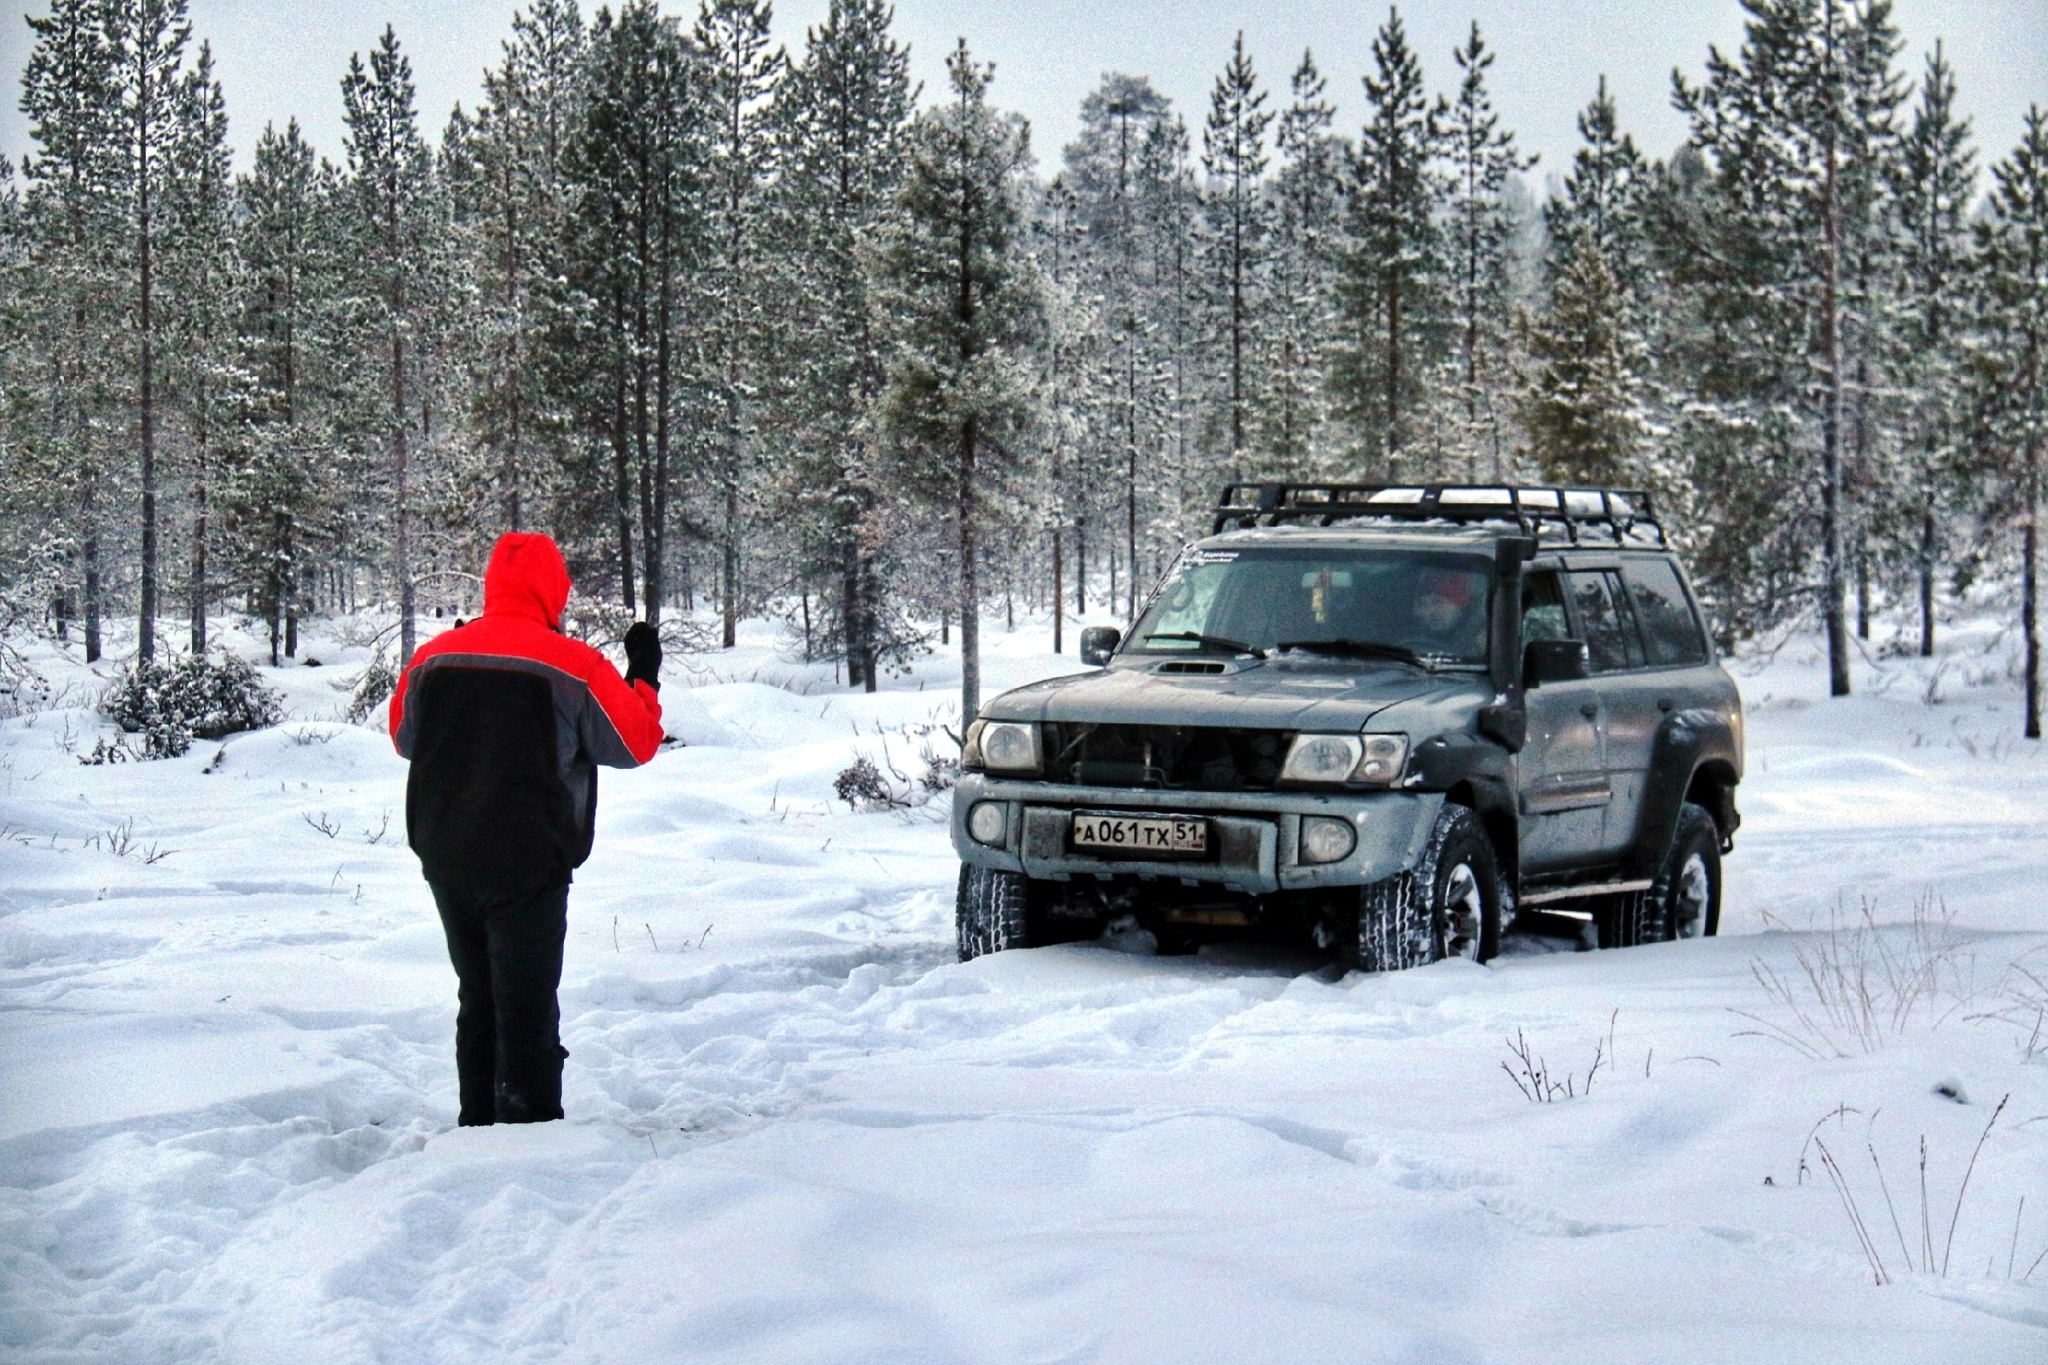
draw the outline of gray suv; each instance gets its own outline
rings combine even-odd
[[[1340,950],[1364,970],[1391,970],[1459,955],[1483,962],[1497,951],[1504,921],[1576,910],[1607,947],[1716,933],[1723,853],[1731,850],[1742,761],[1742,708],[1646,493],[1556,488],[1260,484],[1226,488],[1210,536],[1183,549],[1139,613],[1128,639],[1105,627],[1084,632],[1081,657],[1098,669],[1022,687],[991,700],[967,731],[951,831],[962,863],[956,908],[960,957],[1092,937],[1112,926],[1142,926],[1170,953],[1220,939],[1282,936]]]

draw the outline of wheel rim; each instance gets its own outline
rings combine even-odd
[[[1703,936],[1711,893],[1710,879],[1704,856],[1696,852],[1691,854],[1680,869],[1671,901],[1674,938],[1687,939]]]
[[[1445,882],[1444,903],[1444,953],[1447,958],[1460,958],[1476,961],[1480,952],[1484,913],[1483,898],[1478,877],[1470,865],[1460,862],[1452,868]]]

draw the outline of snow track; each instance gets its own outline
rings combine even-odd
[[[307,720],[150,766],[81,769],[58,741],[93,733],[88,713],[0,723],[0,1351],[14,1360],[633,1361],[2015,1361],[2048,1358],[2048,1274],[2018,1275],[2048,1240],[2048,1060],[2007,989],[2048,960],[2040,893],[2048,863],[2048,769],[1997,744],[1996,688],[1939,707],[1870,697],[1832,708],[1759,705],[1724,938],[1605,955],[1524,940],[1502,961],[1367,978],[1277,947],[1154,959],[1080,945],[953,962],[950,851],[928,813],[852,815],[831,806],[830,777],[883,729],[931,719],[931,695],[813,696],[743,682],[676,690],[672,709],[703,742],[604,781],[598,851],[574,890],[563,1004],[569,1122],[525,1128],[454,1130],[453,975],[401,832],[403,769],[377,735]],[[1799,1029],[1756,984],[1758,964],[1793,979],[1814,915],[1869,894],[1892,922],[1929,894],[1951,910],[1953,983],[1874,1053],[1813,1059],[1761,1036],[1747,1014]],[[1865,1151],[1904,1189],[1926,1138],[1938,1244],[1970,1150],[2008,1093],[1961,1204],[1948,1276],[1906,1269]],[[1811,1144],[1816,1134],[1843,1158],[1896,1282],[1880,1289]],[[1532,1105],[1502,1070],[1517,1032],[1574,1098]],[[1809,687],[1805,664],[1785,657],[1745,688],[1770,699]],[[321,715],[322,692],[287,672],[300,715]],[[996,664],[1013,681],[1056,665],[1023,655]]]

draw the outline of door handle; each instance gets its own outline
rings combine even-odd
[[[1674,703],[1671,698],[1658,698],[1656,704],[1660,712],[1669,712],[1673,709]]]
[[[1587,718],[1592,719],[1596,717],[1599,709],[1597,703],[1591,702],[1583,703],[1580,709],[1581,714]]]

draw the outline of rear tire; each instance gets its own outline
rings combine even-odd
[[[962,864],[956,894],[956,924],[959,960],[965,962],[989,953],[1032,946],[1028,910],[1030,881],[1021,874]]]
[[[1612,897],[1598,915],[1602,947],[1620,947],[1716,935],[1718,928],[1721,894],[1720,833],[1711,813],[1695,803],[1682,806],[1671,844],[1649,890]]]
[[[1683,806],[1671,848],[1648,896],[1656,908],[1661,941],[1716,936],[1721,907],[1722,873],[1720,857],[1721,836],[1712,815],[1703,807],[1689,803]]]
[[[1441,809],[1420,860],[1412,870],[1361,888],[1357,964],[1367,972],[1394,971],[1456,956],[1484,963],[1498,953],[1500,925],[1500,879],[1494,849],[1478,816],[1468,808],[1447,804]]]

